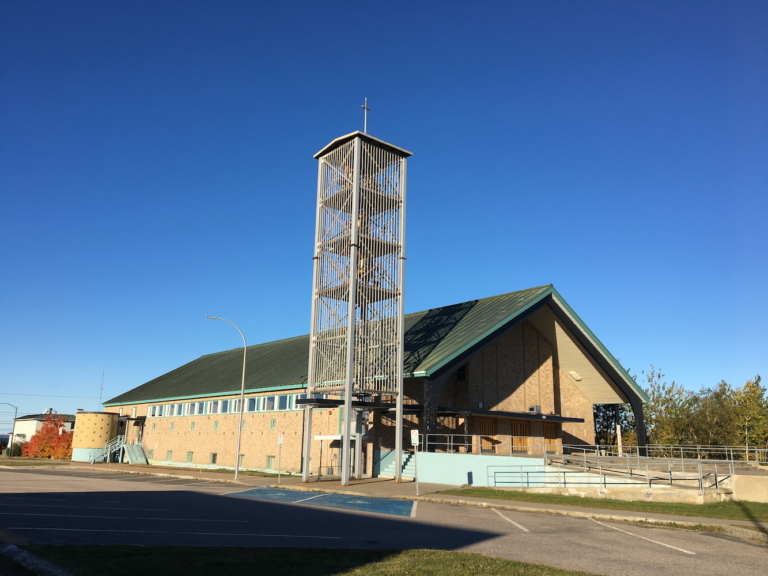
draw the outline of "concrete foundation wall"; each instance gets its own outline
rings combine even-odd
[[[84,448],[73,448],[71,459],[72,461],[83,462],[91,462],[91,456],[100,451],[100,449]]]
[[[422,452],[418,453],[418,475],[421,482],[437,483],[459,485],[488,486],[488,466],[518,466],[543,465],[543,459],[515,457],[504,457],[464,454],[448,454]]]
[[[734,475],[733,480],[733,500],[740,501],[748,501],[764,503],[768,503],[768,476],[756,475]]]

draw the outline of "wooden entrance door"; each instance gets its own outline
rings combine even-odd
[[[554,423],[544,423],[544,434],[547,452],[557,452],[557,440],[559,437],[559,425]]]
[[[481,438],[481,452],[493,452],[496,441],[495,437],[496,433],[496,418],[479,418]]]
[[[530,422],[524,421],[513,421],[511,422],[512,440],[512,447],[513,451],[523,451],[527,452],[529,448],[530,428]]]

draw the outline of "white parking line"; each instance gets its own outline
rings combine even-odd
[[[232,492],[228,492],[221,494],[224,495],[230,495],[242,493],[247,492],[249,492],[253,490],[257,490],[258,488],[259,487],[255,488],[251,488],[243,490],[240,490]]]
[[[84,509],[107,510],[120,510],[143,511],[151,511],[155,512],[164,511],[173,511],[170,509],[142,508],[109,507],[97,506],[85,506],[71,505],[72,506],[61,505],[25,504],[4,504],[0,503],[0,505],[11,507],[33,507],[56,508],[69,508]]]
[[[695,552],[688,551],[671,545],[652,540],[636,534],[631,533],[616,527],[611,526],[590,518],[593,522],[597,523],[602,526],[614,529],[625,534],[640,538],[641,539],[657,544],[691,555],[695,555]]]
[[[55,501],[64,502],[71,501],[66,499],[52,499],[48,498],[44,499],[36,498],[16,498],[10,497],[0,496],[0,500],[19,500],[28,501],[33,500],[45,502],[51,502]]]
[[[28,530],[51,531],[91,532],[137,533],[142,534],[165,534],[188,535],[223,536],[241,536],[256,537],[279,538],[327,539],[342,539],[342,537],[324,536],[293,535],[273,534],[233,533],[222,533],[188,532],[158,531],[136,530],[120,530],[98,529],[57,528],[8,527],[7,530]]]
[[[326,493],[322,494],[321,494],[304,499],[293,502],[294,503],[298,503],[303,502],[316,498],[329,495]]]
[[[491,509],[495,512],[505,520],[517,527],[525,532],[529,532],[529,530],[505,516],[498,510],[494,508]]]
[[[414,501],[413,504],[410,516],[411,518],[415,518],[416,516],[417,507],[418,501]]]
[[[247,523],[250,521],[245,520],[213,519],[176,518],[139,517],[101,516],[79,515],[55,514],[33,513],[0,512],[0,515],[21,516],[36,516],[51,517],[74,518],[116,519],[149,520],[178,521],[226,522]]]

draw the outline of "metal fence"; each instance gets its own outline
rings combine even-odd
[[[762,449],[744,446],[715,446],[693,445],[671,445],[651,444],[644,446],[629,445],[620,447],[616,445],[601,445],[567,444],[562,446],[562,454],[592,454],[602,456],[616,457],[635,456],[651,458],[659,458],[731,461],[768,463],[768,449]]]
[[[522,455],[562,454],[562,449],[557,440],[540,437],[500,435],[430,434],[426,435],[420,434],[419,451],[443,453],[478,454],[507,456]]]
[[[650,494],[654,484],[698,489],[700,496],[708,490],[713,490],[720,494],[724,481],[732,493],[733,487],[733,463],[712,463],[709,470],[701,461],[695,466],[689,466],[687,472],[675,471],[671,465],[666,471],[658,469],[647,463],[641,468],[619,465],[606,465],[601,462],[591,462],[581,470],[566,464],[504,466],[500,465],[487,466],[487,486],[492,487],[547,488],[557,486],[560,493],[564,488],[575,487],[598,487],[601,494],[609,485],[624,486],[645,486]]]

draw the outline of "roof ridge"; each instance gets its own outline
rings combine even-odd
[[[427,309],[408,313],[404,316],[409,316],[446,308],[454,306],[458,306],[472,302],[478,302],[494,298],[536,290],[554,287],[552,283],[544,285],[538,286],[510,292],[498,294],[470,300]],[[249,349],[270,344],[275,344],[292,340],[309,337],[309,333],[296,336],[249,345],[246,347]],[[224,350],[202,355],[198,358],[203,358],[235,351],[242,350],[241,346],[236,348]]]
[[[440,367],[455,354],[476,343],[477,338],[499,328],[517,313],[525,310],[555,288],[548,284],[409,313],[406,317],[405,352],[409,374]],[[109,405],[146,401],[158,401],[207,396],[224,393],[225,389],[236,389],[242,377],[242,360],[235,361],[235,356],[241,355],[242,346],[232,349],[206,354],[103,403]],[[300,388],[306,386],[309,334],[304,334],[283,339],[249,345],[248,364],[259,363],[258,370],[251,370],[245,379],[248,390]]]
[[[247,346],[248,349],[254,348],[270,344],[275,344],[291,340],[295,340],[308,337],[310,334],[305,334],[301,335],[287,338],[253,344]],[[198,358],[203,358],[220,354],[228,353],[229,352],[242,350],[242,347],[236,347],[238,348],[229,349],[211,353],[202,355]]]
[[[504,296],[542,289],[554,288],[554,284],[549,284],[533,287],[515,291],[477,298],[462,302],[455,303],[419,311],[409,313],[404,316],[437,310],[444,308],[448,308],[452,306],[458,306],[474,302],[478,302]]]

